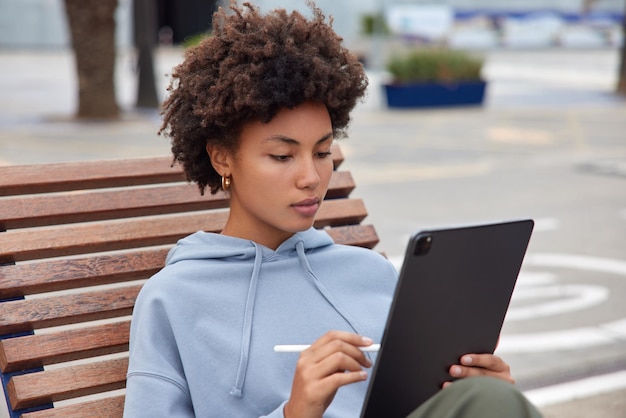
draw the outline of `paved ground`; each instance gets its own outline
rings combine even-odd
[[[480,108],[410,111],[392,111],[384,107],[379,75],[372,74],[369,98],[355,111],[350,136],[342,145],[347,158],[345,167],[354,174],[358,187],[354,193],[364,198],[370,212],[368,220],[376,226],[382,241],[378,247],[400,264],[408,235],[417,228],[533,216],[537,225],[503,333],[499,353],[509,361],[520,386],[542,408],[547,417],[625,417],[626,379],[626,236],[626,101],[613,95],[617,69],[617,52],[612,50],[537,51],[488,51],[485,72],[490,82],[486,104]],[[120,53],[117,72],[118,100],[128,112],[117,123],[75,122],[70,118],[76,103],[72,57],[66,51],[38,52],[0,51],[0,164],[33,163],[168,154],[168,142],[155,134],[160,122],[156,112],[132,111],[135,83],[131,53]],[[167,73],[180,58],[180,50],[160,50],[158,56],[158,73]],[[165,91],[165,77],[159,91]]]

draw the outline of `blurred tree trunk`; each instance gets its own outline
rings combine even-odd
[[[115,54],[115,24],[114,13],[118,4],[117,0],[64,0],[67,14],[77,70],[79,103],[76,117],[81,118],[95,118],[104,119],[117,118],[119,114],[119,109],[116,102],[114,80]]]
[[[626,12],[624,18],[622,22],[622,44],[621,51],[620,66],[618,80],[617,91],[619,94],[626,95]]]
[[[137,68],[138,66],[138,85],[136,106],[140,108],[158,108],[159,104],[156,87],[156,83],[154,71],[154,64],[153,51],[156,44],[158,31],[157,12],[157,7],[156,0],[134,0],[133,5],[134,37],[135,45],[138,55]]]

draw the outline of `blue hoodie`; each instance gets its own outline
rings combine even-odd
[[[310,344],[326,332],[333,329],[355,332],[380,342],[398,274],[390,263],[376,251],[335,244],[327,233],[312,228],[296,234],[280,245],[275,251],[251,241],[217,234],[198,232],[180,241],[169,253],[165,267],[144,285],[137,300],[131,325],[129,366],[124,417],[283,417],[283,407],[289,397],[298,353],[275,353],[272,348],[278,344]],[[368,382],[359,382],[339,389],[325,416],[346,418],[359,415]]]

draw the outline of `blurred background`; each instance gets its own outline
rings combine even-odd
[[[334,18],[336,31],[351,44],[363,36],[377,31],[370,19],[382,16],[394,34],[429,36],[435,38],[445,38],[450,45],[491,47],[504,45],[546,47],[555,45],[585,47],[617,46],[621,44],[621,19],[625,6],[622,0],[553,0],[549,2],[538,0],[512,0],[505,2],[490,0],[448,0],[444,1],[404,0],[318,0],[315,4]],[[65,2],[61,0],[0,0],[0,26],[2,33],[0,44],[3,48],[53,48],[66,47],[69,43],[69,34],[65,14]],[[162,43],[181,43],[188,37],[207,31],[210,26],[211,15],[216,6],[227,4],[225,0],[154,0],[151,7],[156,8],[155,24]],[[114,11],[116,22],[116,40],[119,47],[132,46],[133,18],[133,0],[104,0],[99,3],[118,4]],[[303,0],[258,0],[252,3],[267,11],[277,7],[307,11]]]
[[[363,198],[370,213],[365,222],[375,224],[381,240],[377,248],[400,267],[409,235],[416,229],[527,217],[535,218],[536,227],[507,318],[498,352],[510,363],[520,386],[550,417],[623,417],[626,410],[626,141],[626,74],[624,33],[626,0],[486,1],[317,0],[317,5],[334,19],[334,28],[364,64],[370,81],[366,99],[354,110],[349,137],[340,143],[347,159],[342,167],[351,172],[358,187],[353,194]],[[155,134],[160,125],[159,104],[165,98],[171,68],[182,61],[185,49],[209,34],[212,12],[224,1],[183,0],[0,0],[0,164],[6,165],[164,155],[170,154],[168,140]],[[447,93],[460,91],[465,83],[482,85],[479,99],[457,105],[446,100],[415,105],[389,103],[389,87],[423,84]],[[304,0],[253,0],[264,12],[279,6],[309,13]],[[416,96],[435,97],[432,91]]]

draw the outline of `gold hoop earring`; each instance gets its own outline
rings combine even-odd
[[[222,190],[226,191],[230,188],[231,184],[231,177],[229,176],[222,176],[221,179]]]

